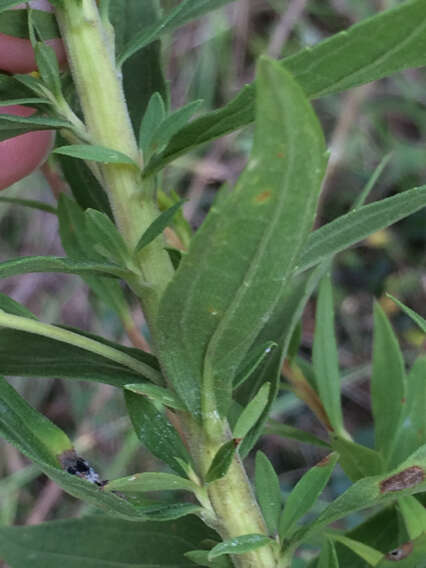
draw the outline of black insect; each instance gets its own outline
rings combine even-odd
[[[108,481],[101,480],[99,475],[89,463],[83,458],[77,455],[75,451],[69,451],[61,456],[61,462],[64,470],[71,474],[86,480],[102,488]]]

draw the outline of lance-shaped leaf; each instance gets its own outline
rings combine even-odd
[[[332,440],[332,446],[340,455],[339,463],[343,470],[353,482],[367,476],[378,475],[384,471],[384,464],[381,455],[377,452],[369,448],[342,437],[334,437]]]
[[[220,447],[214,457],[205,477],[206,484],[212,482],[225,476],[231,464],[238,445],[238,441],[234,439],[231,439]]]
[[[387,318],[381,306],[376,302],[374,306],[374,326],[373,365],[371,379],[371,390],[372,408],[374,419],[376,449],[381,452],[387,463],[395,443],[395,437],[400,421],[403,409],[403,404],[406,394],[406,379],[403,359],[397,339]]]
[[[424,533],[426,534],[426,510],[423,504],[414,496],[408,496],[398,499],[398,507],[404,522],[410,540],[414,540]]]
[[[30,406],[4,378],[0,377],[0,435],[5,438],[19,449],[24,449],[27,454],[34,454],[39,456],[48,463],[55,466],[59,465],[58,456],[64,452],[73,448],[71,442],[64,432],[57,427],[49,420]]]
[[[243,410],[238,418],[233,430],[234,438],[244,438],[252,427],[255,425],[266,407],[270,390],[270,383],[265,383],[259,390],[257,394]]]
[[[219,209],[213,207],[201,228],[192,241],[189,253],[182,261],[176,276],[164,294],[159,313],[159,346],[166,371],[175,388],[194,415],[201,412],[200,387],[207,396],[213,396],[220,413],[225,414],[231,398],[232,379],[254,340],[273,311],[286,286],[295,261],[312,225],[325,164],[324,138],[317,119],[299,86],[277,63],[263,58],[258,67],[257,115],[254,146],[246,168],[233,191]]]
[[[259,450],[256,455],[255,468],[255,487],[257,499],[270,534],[275,535],[278,531],[279,518],[282,506],[282,501],[280,485],[278,477],[269,459]]]
[[[315,321],[315,330],[313,350],[313,363],[317,388],[320,398],[332,427],[337,434],[343,434],[344,430],[341,403],[341,386],[338,357],[336,340],[334,328],[334,312],[331,279],[329,274],[322,281],[320,285]]]
[[[69,123],[61,119],[49,117],[42,117],[37,115],[33,115],[29,117],[19,117],[15,115],[4,114],[0,114],[0,141],[17,136],[26,132],[41,130],[59,129],[64,128],[68,129],[73,126]]]
[[[426,333],[426,320],[422,316],[411,309],[396,298],[390,294],[385,294],[394,301],[412,320],[419,326],[422,331]]]
[[[139,395],[143,395],[159,403],[164,406],[180,410],[185,410],[185,405],[173,392],[166,388],[160,387],[156,385],[145,383],[138,383],[136,384],[126,384],[125,389]]]
[[[426,186],[422,186],[401,193],[395,196],[390,197],[353,210],[318,229],[310,234],[298,260],[298,271],[302,271],[364,239],[369,235],[402,219],[426,206]]]
[[[145,397],[126,391],[125,396],[128,412],[137,436],[146,448],[154,455],[169,465],[175,471],[181,475],[185,475],[185,470],[176,458],[179,458],[186,463],[190,463],[190,458],[186,449],[181,439],[176,431],[167,419],[162,409],[159,409]]]
[[[155,92],[151,97],[144,113],[139,130],[139,145],[142,150],[144,158],[145,160],[150,154],[151,141],[157,128],[163,120],[166,114],[165,105],[160,93]]]
[[[374,548],[363,543],[350,538],[343,535],[335,534],[330,534],[330,536],[334,541],[339,542],[353,551],[356,555],[360,557],[370,566],[377,566],[379,562],[383,559],[383,554]]]
[[[0,292],[0,309],[5,311],[5,312],[24,317],[36,319],[37,321],[37,317],[29,310],[24,306],[6,295]]]
[[[292,542],[299,542],[307,538],[329,524],[354,512],[380,504],[383,505],[403,496],[424,492],[426,488],[426,444],[413,454],[395,470],[384,475],[363,478],[355,483],[345,492],[335,500],[321,513],[317,519],[296,531],[292,538]]]
[[[145,472],[110,481],[104,487],[104,491],[120,491],[126,493],[133,493],[170,490],[183,490],[193,492],[197,490],[197,485],[188,479],[176,475],[159,472],[153,473],[149,472]]]
[[[263,433],[266,434],[271,434],[281,436],[285,438],[293,439],[303,443],[325,448],[330,448],[329,444],[323,440],[305,431],[286,424],[282,424],[275,420],[271,420],[265,425]]]
[[[97,145],[84,144],[80,145],[63,146],[55,149],[54,153],[76,158],[103,163],[127,164],[132,165],[138,168],[138,166],[130,157],[123,153],[113,149]]]
[[[331,539],[327,539],[322,546],[321,551],[317,565],[317,568],[339,568],[339,563],[334,544]]]
[[[219,556],[227,554],[243,554],[252,550],[254,550],[266,545],[273,543],[273,540],[264,535],[255,533],[241,536],[226,540],[216,545],[210,552],[208,556],[209,559],[213,559]]]
[[[399,568],[422,568],[425,566],[424,561],[426,557],[426,535],[424,534],[414,541],[407,542],[388,552],[383,559],[377,566],[377,568],[395,568],[396,565]]]
[[[165,523],[128,521],[101,515],[95,515],[77,519],[49,522],[34,526],[0,527],[0,550],[5,561],[15,568],[56,568],[60,565],[69,568],[82,565],[82,557],[85,568],[95,568],[110,566],[117,568],[141,567],[178,568],[189,568],[190,563],[183,555],[198,546],[205,539],[217,538],[216,534],[197,518],[193,516],[174,522]]]
[[[404,2],[393,9],[385,11],[362,21],[347,30],[282,60],[281,64],[291,72],[300,83],[308,98],[315,98],[338,92],[391,75],[406,68],[421,66],[425,64],[426,42],[424,31],[426,20],[423,0],[414,0]],[[252,84],[243,88],[238,95],[224,107],[200,117],[179,131],[171,140],[163,152],[152,160],[146,168],[146,174],[149,175],[180,155],[199,145],[236,130],[254,120],[255,94],[255,85]]]
[[[406,395],[402,410],[402,414],[399,426],[395,436],[395,445],[390,460],[391,465],[397,465],[420,446],[426,443],[426,356],[421,356],[415,361],[411,370],[407,378],[406,389]]]
[[[324,489],[338,460],[338,453],[332,453],[308,471],[298,482],[288,497],[285,504],[283,512],[280,519],[279,532],[282,539],[287,538],[294,528],[296,523],[302,516],[308,512]]]
[[[180,200],[168,209],[162,212],[145,231],[140,238],[137,244],[135,250],[136,254],[150,243],[163,232],[166,227],[170,225],[174,216],[177,212],[184,202],[184,200]]]
[[[5,11],[20,2],[12,2],[5,0],[4,5],[0,5],[0,33],[10,35],[21,38],[28,39],[29,37],[28,14],[26,10]],[[60,36],[57,24],[53,13],[40,10],[31,10],[31,17],[41,36],[45,40],[56,38]]]

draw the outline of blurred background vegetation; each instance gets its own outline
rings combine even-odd
[[[288,56],[304,46],[314,44],[383,9],[399,4],[394,0],[240,0],[198,21],[181,28],[163,43],[163,54],[173,110],[195,99],[203,99],[202,113],[226,103],[246,82],[252,81],[257,57],[264,52],[276,57]],[[424,142],[426,138],[426,70],[417,68],[360,88],[315,101],[314,105],[324,127],[331,155],[317,222],[317,227],[346,212],[384,156],[390,156],[368,200],[373,201],[425,183]],[[422,211],[381,232],[375,234],[358,246],[337,256],[333,270],[336,306],[336,325],[343,384],[343,404],[346,426],[356,440],[370,445],[373,439],[369,397],[369,379],[372,342],[372,301],[377,298],[391,319],[408,366],[422,348],[423,337],[412,322],[384,293],[389,292],[424,316],[426,279],[425,265],[426,217]],[[26,399],[66,431],[78,449],[106,479],[159,467],[155,460],[141,449],[131,433],[120,394],[110,386],[42,379],[10,379]],[[84,283],[75,276],[55,274],[30,274],[0,281],[0,291],[24,304],[44,321],[79,327],[130,345],[117,315],[93,297]],[[185,206],[185,215],[194,230],[200,225],[222,183],[233,185],[245,163],[252,139],[251,127],[229,135],[174,162],[162,173],[161,186],[189,199]],[[44,520],[77,516],[88,507],[63,493],[12,447],[0,441],[0,524],[38,523]],[[63,255],[55,215],[0,202],[0,260],[29,255]],[[269,434],[257,444],[273,462],[279,474],[284,496],[309,467],[324,456],[324,450]],[[289,392],[284,390],[274,406],[274,417],[324,438],[325,432],[310,411]],[[2,195],[56,202],[51,187],[58,189],[62,184],[47,170],[49,182],[41,171],[17,184]],[[315,297],[309,303],[304,313],[301,355],[310,359],[314,329]],[[321,502],[327,502],[350,484],[345,475],[338,469]],[[140,332],[145,333],[142,313],[134,302],[133,317]],[[176,0],[165,0],[165,11],[177,4]],[[347,519],[347,527],[362,519],[358,516]],[[307,560],[311,551],[303,551]]]

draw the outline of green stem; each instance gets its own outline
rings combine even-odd
[[[110,32],[103,25],[95,0],[63,0],[62,8],[57,9],[57,17],[65,44],[72,73],[83,111],[87,130],[93,143],[122,152],[130,157],[142,167],[142,158],[137,145],[128,113],[120,76],[116,69],[113,42]],[[103,164],[101,168],[104,184],[110,200],[117,226],[131,249],[135,247],[140,237],[159,214],[151,192],[142,186],[141,171],[132,165],[120,164]],[[140,290],[142,282],[145,286],[142,302],[148,322],[154,323],[160,297],[173,274],[173,267],[160,239],[156,239],[138,255],[140,274],[139,282],[130,283]]]
[[[20,316],[12,315],[0,309],[0,326],[39,335],[46,337],[75,346],[121,364],[149,379],[158,385],[162,385],[162,378],[160,373],[148,365],[119,350],[82,335],[48,324],[40,322],[36,320]]]

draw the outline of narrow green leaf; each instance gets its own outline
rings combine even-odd
[[[425,568],[426,548],[426,535],[424,534],[414,541],[405,543],[395,549],[388,552],[382,561],[378,564],[378,568],[399,568]]]
[[[270,434],[282,436],[282,437],[297,440],[303,443],[305,443],[320,447],[330,448],[329,444],[323,440],[315,436],[310,433],[286,424],[282,424],[276,421],[271,419],[267,424],[264,429],[264,434]]]
[[[171,137],[185,125],[199,108],[203,102],[202,100],[195,100],[176,110],[166,117],[157,128],[153,135],[151,144],[155,152],[156,151],[161,150],[164,145],[168,142]]]
[[[190,463],[190,459],[187,451],[182,441],[176,431],[165,417],[164,412],[160,410],[145,397],[135,394],[129,391],[125,391],[125,398],[128,411],[134,429],[138,437],[145,447],[154,455],[169,465],[169,467],[181,475],[185,475],[185,471],[175,458],[181,458],[185,463]]]
[[[419,447],[426,443],[426,356],[417,358],[408,376],[406,387],[407,390],[405,400],[403,403],[402,415],[395,438],[395,444],[390,463],[393,465],[397,465],[406,458]]]
[[[122,387],[131,381],[135,383],[144,379],[141,375],[121,364],[69,344],[57,341],[51,338],[9,329],[0,329],[0,373],[11,376],[58,378],[93,381],[105,383],[117,387]],[[135,349],[131,354],[144,357],[146,364],[152,367],[152,371],[159,373],[157,361],[151,356]],[[121,345],[116,344],[115,349],[123,349]]]
[[[364,560],[371,566],[377,566],[383,558],[383,554],[377,550],[361,542],[352,539],[345,536],[334,533],[331,533],[329,536],[335,541],[339,542],[350,549],[356,554]]]
[[[338,357],[336,340],[334,328],[334,311],[331,278],[329,273],[322,281],[320,285],[315,320],[315,331],[313,349],[313,364],[317,389],[321,400],[334,431],[338,434],[343,435],[344,429],[341,405],[341,386]]]
[[[376,302],[374,306],[374,327],[373,360],[371,380],[371,390],[372,408],[374,420],[376,449],[381,452],[386,462],[390,459],[395,441],[395,437],[400,421],[403,410],[403,400],[406,395],[406,379],[403,359],[397,339],[387,318],[381,306]]]
[[[339,563],[334,544],[332,540],[326,539],[322,547],[317,566],[317,568],[339,568]]]
[[[51,91],[55,97],[60,97],[62,92],[59,68],[58,60],[54,49],[50,46],[40,41],[35,44],[35,54],[38,70],[45,85]]]
[[[96,568],[109,566],[116,568],[145,568],[171,568],[189,568],[189,563],[184,554],[198,546],[201,541],[213,538],[217,535],[193,515],[177,522],[167,522],[163,523],[130,521],[103,515],[96,515],[75,519],[49,522],[34,526],[0,527],[0,547],[4,560],[15,568],[57,568],[61,565],[65,568],[75,568],[84,564],[84,568]]]
[[[142,235],[137,244],[135,249],[135,253],[137,253],[149,244],[164,231],[164,230],[171,222],[174,216],[183,204],[185,200],[181,200],[160,214],[146,230]]]
[[[5,278],[21,274],[40,272],[56,272],[85,275],[86,274],[98,274],[106,276],[125,277],[129,274],[127,270],[112,263],[100,262],[88,262],[76,260],[69,258],[35,256],[29,257],[22,257],[8,261],[0,262],[0,278]]]
[[[143,29],[133,37],[130,40],[123,50],[119,57],[119,64],[123,64],[128,58],[142,48],[160,37],[164,34],[184,25],[184,24],[226,4],[234,0],[183,0],[172,10],[158,22],[147,29]]]
[[[0,6],[0,33],[11,35],[18,38],[28,39],[29,35],[28,20],[27,16],[28,10],[16,10],[5,11],[20,2],[9,3],[4,6]],[[44,40],[56,38],[60,36],[54,13],[33,9],[31,17]]]
[[[336,34],[312,47],[308,47],[289,57],[281,60],[280,64],[290,71],[301,85],[307,97],[312,99],[338,92],[391,75],[404,69],[412,67],[419,67],[425,64],[426,43],[424,31],[426,20],[423,0],[412,0],[398,4],[395,8],[381,12],[354,25],[346,31]],[[173,137],[164,151],[150,162],[145,171],[148,176],[177,157],[199,145],[236,130],[253,121],[255,104],[255,84],[250,84],[242,89],[226,106],[202,116],[183,128]]]
[[[164,102],[162,96],[156,91],[151,97],[141,122],[139,133],[139,145],[142,150],[145,161],[150,154],[151,143],[154,133],[165,117],[166,113]]]
[[[413,496],[406,496],[398,499],[398,504],[399,510],[403,518],[406,529],[410,540],[418,538],[421,534],[426,533],[426,510],[423,504]]]
[[[255,469],[255,484],[256,496],[262,511],[270,535],[277,535],[279,521],[282,505],[282,501],[280,485],[278,477],[271,463],[265,454],[260,451],[256,452]]]
[[[384,505],[402,496],[411,495],[425,491],[426,487],[426,444],[414,453],[396,469],[384,475],[364,478],[358,481],[330,504],[319,516],[316,520],[298,529],[291,539],[295,543],[304,540],[335,521],[357,511],[378,505]]]
[[[128,164],[139,168],[139,166],[128,156],[116,150],[97,145],[83,144],[76,144],[69,146],[63,146],[55,149],[53,153],[86,160],[103,163]]]
[[[362,207],[338,218],[310,234],[298,260],[297,270],[302,271],[316,264],[322,260],[343,250],[364,239],[369,235],[398,221],[412,214],[426,206],[426,185],[403,192],[399,194]]]
[[[341,437],[334,437],[332,440],[332,446],[340,455],[339,463],[343,470],[353,482],[368,476],[377,475],[384,471],[384,464],[381,456],[378,452],[359,444]]]
[[[156,385],[150,384],[136,383],[138,384],[126,384],[123,388],[136,394],[143,395],[167,407],[185,411],[186,408],[182,401],[180,401],[176,395],[168,389],[163,388]]]
[[[224,541],[216,545],[209,553],[208,558],[213,559],[219,556],[229,554],[243,554],[252,550],[254,550],[274,542],[272,540],[263,534],[253,534],[247,534]]]
[[[12,314],[29,318],[38,319],[33,313],[24,306],[11,298],[0,292],[0,309]],[[1,374],[4,371],[0,371]],[[7,372],[3,374],[8,374]]]
[[[105,213],[93,209],[89,209],[85,212],[87,231],[95,246],[99,246],[100,250],[104,252],[104,256],[121,264],[126,265],[130,258],[127,245],[115,225]]]
[[[419,326],[422,331],[426,333],[426,320],[421,316],[411,309],[405,305],[395,297],[388,293],[385,294],[394,301],[412,320]]]
[[[7,313],[0,309],[0,327],[4,327],[23,332],[40,336],[68,344],[98,355],[127,367],[133,371],[140,374],[141,377],[147,377],[154,382],[162,384],[162,379],[161,374],[150,365],[129,354],[122,349],[118,349],[109,342],[100,341],[78,331],[62,328],[41,322],[32,318],[28,318]]]
[[[25,450],[27,454],[35,454],[51,465],[58,466],[58,456],[65,451],[72,449],[72,444],[66,434],[45,417],[30,406],[4,379],[0,376],[0,436],[3,437],[16,447]]]
[[[375,169],[359,195],[356,199],[353,205],[353,209],[357,209],[362,206],[363,206],[365,201],[374,187],[377,181],[386,167],[392,157],[392,152],[390,152],[384,156],[378,165]]]
[[[210,483],[225,476],[231,464],[238,445],[238,441],[234,439],[231,439],[220,447],[213,459],[205,476],[205,482]]]
[[[247,358],[243,363],[234,380],[233,388],[236,389],[242,384],[253,374],[276,347],[279,345],[271,340],[261,345],[255,347],[252,352],[250,352]]]
[[[9,203],[19,205],[30,208],[36,209],[50,213],[57,214],[57,209],[53,206],[49,205],[46,203],[40,201],[9,197],[5,196],[0,196],[0,203]],[[3,101],[0,103],[3,105]]]
[[[286,286],[298,254],[312,225],[325,164],[325,144],[317,119],[297,84],[276,62],[263,58],[258,67],[257,115],[254,146],[246,168],[233,191],[219,209],[213,207],[204,223],[192,241],[189,252],[182,261],[176,276],[165,292],[159,310],[159,346],[167,374],[191,412],[200,414],[200,385],[204,392],[216,397],[215,403],[221,414],[225,413],[231,398],[232,380],[251,345],[271,315]]]
[[[93,208],[104,212],[112,218],[112,213],[108,198],[105,192],[84,161],[80,160],[76,160],[67,156],[57,154],[57,160],[59,161],[63,174],[71,189],[74,198],[82,209]],[[59,136],[57,136],[57,144],[62,145],[67,142]],[[61,194],[60,201],[64,195]]]
[[[36,115],[32,115],[29,117],[19,117],[15,115],[5,114],[0,114],[0,141],[17,136],[30,131],[58,129],[64,128],[68,129],[72,127],[71,124],[64,120],[51,117],[43,117]]]
[[[257,422],[266,406],[271,386],[270,383],[265,383],[259,390],[257,394],[243,410],[237,421],[233,430],[233,436],[238,439],[246,436],[248,432]]]
[[[23,3],[19,0],[0,0],[0,13],[1,13],[21,3]]]
[[[138,510],[145,519],[154,521],[163,522],[178,519],[190,515],[198,514],[202,511],[201,507],[195,504],[187,503],[179,503],[163,504],[144,507],[138,507]]]
[[[193,492],[197,490],[197,486],[191,481],[185,478],[175,475],[161,472],[155,473],[148,472],[140,473],[110,481],[104,487],[104,491],[120,491],[124,493],[133,493],[157,491],[172,490],[183,490]]]
[[[337,453],[332,453],[308,471],[299,481],[291,492],[286,501],[279,525],[279,532],[281,539],[288,538],[289,534],[293,531],[298,520],[306,514],[310,509],[324,489],[330,477],[339,457]]]

